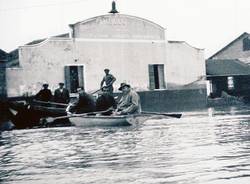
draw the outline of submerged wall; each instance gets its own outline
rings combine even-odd
[[[202,88],[200,89],[192,89],[172,90],[150,91],[139,92],[141,99],[142,110],[146,111],[167,112],[172,112],[191,111],[206,108],[207,104],[207,95],[206,88]]]

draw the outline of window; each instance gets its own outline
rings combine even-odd
[[[250,39],[247,37],[243,39],[243,51],[246,51],[250,50]]]
[[[149,67],[149,86],[151,90],[156,89],[165,89],[165,85],[164,70],[164,65],[162,64],[150,64]]]
[[[228,84],[228,89],[230,90],[234,89],[234,80],[232,76],[231,76],[227,78]]]

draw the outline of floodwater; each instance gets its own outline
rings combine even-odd
[[[184,113],[182,119],[167,119],[149,120],[143,123],[127,127],[98,127],[78,128],[74,127],[52,128],[6,131],[0,134],[0,183],[17,184],[46,184],[50,183],[65,184],[74,184],[91,183],[110,184],[114,183],[125,184],[129,183],[142,184],[162,183],[177,184],[246,184],[250,183],[250,107],[228,107],[227,108],[207,109],[201,111]]]

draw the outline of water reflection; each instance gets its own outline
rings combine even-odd
[[[18,130],[0,133],[0,178],[2,183],[116,183],[186,183],[223,183],[236,182],[243,183],[250,179],[250,136],[249,132],[250,122],[249,108],[243,107],[210,108],[205,111],[185,113],[182,119],[170,119],[150,120],[144,123],[129,127],[89,128],[78,128],[74,127],[24,130]]]

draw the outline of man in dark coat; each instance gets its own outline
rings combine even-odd
[[[38,100],[43,101],[47,101],[45,102],[51,101],[52,97],[52,94],[50,89],[48,89],[48,86],[50,86],[46,83],[43,84],[43,89],[42,89],[35,95],[35,99]]]
[[[95,101],[92,95],[86,93],[82,88],[79,88],[77,89],[79,96],[76,102],[72,104],[72,105],[69,110],[72,114],[73,112],[78,114],[81,113],[94,112],[96,108],[95,103]]]
[[[69,93],[68,89],[64,88],[64,83],[59,83],[59,88],[55,90],[54,95],[54,101],[58,103],[69,103],[70,99]]]
[[[96,111],[104,111],[112,107],[114,109],[116,109],[117,105],[117,104],[113,96],[114,95],[112,95],[107,91],[104,90],[106,89],[103,89],[99,97],[97,98],[96,103]],[[103,113],[103,115],[109,115],[113,112],[109,111],[107,113]]]

